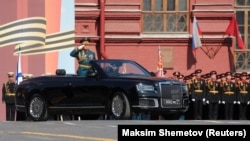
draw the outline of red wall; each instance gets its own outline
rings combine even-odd
[[[172,72],[179,71],[185,75],[188,75],[196,69],[202,69],[203,73],[207,73],[214,69],[220,73],[228,71],[234,71],[234,50],[232,47],[232,39],[224,39],[225,34],[224,33],[234,12],[232,10],[234,2],[233,0],[224,0],[220,1],[216,0],[190,0],[190,6],[189,30],[188,34],[177,35],[167,34],[163,35],[151,34],[143,34],[142,31],[141,16],[142,16],[140,11],[142,6],[140,0],[131,0],[127,1],[117,0],[105,0],[105,21],[100,23],[99,19],[100,13],[94,13],[93,9],[100,10],[99,3],[101,0],[94,1],[76,0],[75,7],[79,10],[76,10],[76,41],[82,36],[87,36],[91,37],[93,43],[92,45],[98,53],[100,38],[99,30],[103,25],[105,29],[105,52],[109,58],[122,58],[135,60],[151,71],[156,71],[158,57],[157,50],[160,45],[162,49],[167,48],[173,48],[173,68],[168,69],[169,76],[172,76]],[[203,33],[202,39],[203,45],[202,49],[198,49],[196,53],[192,52],[191,45],[192,23],[193,16],[196,16],[199,24]],[[83,33],[81,27],[86,23],[90,30]],[[87,5],[90,3],[94,4],[95,6]],[[209,58],[210,55],[214,58]],[[218,47],[218,51],[213,51],[217,49]],[[87,9],[92,9],[88,11]]]
[[[1,47],[0,50],[0,57],[1,55],[0,64],[1,64],[0,71],[0,82],[2,88],[3,83],[8,80],[7,77],[7,72],[12,71],[14,72],[16,69],[17,57],[15,56],[13,56],[14,45],[8,45],[10,46]],[[5,13],[7,14],[2,14],[2,16],[0,16],[0,25],[2,25],[10,21],[13,21],[17,19],[17,14],[16,14],[18,10],[17,5],[17,1],[19,0],[12,0],[10,1],[5,1],[1,2],[0,9],[0,13]],[[5,104],[1,102],[0,105],[0,121],[5,120]],[[2,99],[2,94],[1,97]]]

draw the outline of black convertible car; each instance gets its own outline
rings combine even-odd
[[[186,84],[177,80],[168,79],[161,77],[155,77],[153,73],[148,71],[136,62],[130,60],[110,59],[105,60],[96,60],[91,62],[92,67],[86,77],[78,76],[74,74],[68,74],[62,69],[56,70],[56,75],[42,76],[36,77],[23,81],[18,85],[15,98],[17,111],[23,113],[30,119],[34,121],[46,121],[50,115],[57,114],[95,115],[109,115],[118,120],[127,119],[131,119],[132,113],[142,113],[144,112],[166,116],[173,114],[181,114],[187,111],[189,106],[188,91]]]

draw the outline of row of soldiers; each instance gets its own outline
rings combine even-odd
[[[222,74],[218,74],[214,70],[209,73],[202,75],[202,70],[198,68],[195,72],[190,75],[185,76],[178,72],[174,72],[173,76],[174,75],[177,79],[182,80],[187,83],[189,90],[191,104],[188,113],[194,116],[190,119],[200,120],[204,118],[204,112],[208,114],[208,118],[214,120],[218,119],[219,113],[223,113],[223,119],[230,120],[234,119],[236,113],[238,115],[238,119],[243,120],[247,120],[247,108],[250,103],[250,95],[249,97],[250,90],[249,75],[245,72],[233,74],[232,72],[227,72]],[[205,104],[207,108],[203,108]],[[204,109],[207,110],[209,111],[204,111]],[[224,111],[219,111],[222,110]]]

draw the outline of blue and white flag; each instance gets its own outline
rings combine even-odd
[[[21,64],[21,53],[19,50],[18,57],[17,69],[16,80],[17,84],[18,84],[22,81],[22,77]]]

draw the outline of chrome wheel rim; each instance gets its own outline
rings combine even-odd
[[[115,115],[113,116],[120,117],[123,111],[124,107],[123,100],[121,96],[117,95],[113,98],[112,103],[112,113]]]
[[[37,118],[41,117],[41,116],[43,112],[44,107],[44,103],[42,99],[38,97],[36,97],[32,99],[30,103],[29,110],[30,115],[35,118]]]

